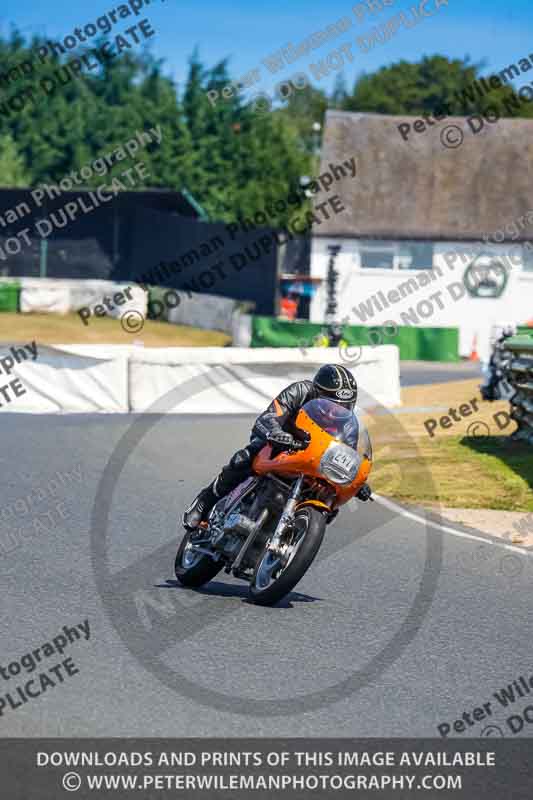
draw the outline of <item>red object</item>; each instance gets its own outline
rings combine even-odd
[[[286,297],[281,299],[280,304],[280,314],[281,316],[290,320],[294,320],[296,317],[298,309],[298,301],[288,297]]]
[[[477,333],[474,337],[473,341],[471,355],[470,353],[469,360],[472,361],[479,361],[479,356],[477,350]]]

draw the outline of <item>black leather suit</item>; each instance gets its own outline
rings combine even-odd
[[[309,379],[293,383],[283,390],[271,403],[266,410],[256,419],[251,432],[250,443],[244,448],[236,452],[227,465],[223,467],[219,475],[212,484],[213,493],[219,498],[225,496],[252,474],[251,464],[255,456],[265,444],[268,434],[286,429],[290,431],[290,425],[294,420],[301,407],[307,402],[320,396],[319,391]]]

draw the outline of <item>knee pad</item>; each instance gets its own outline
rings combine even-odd
[[[240,470],[249,467],[251,460],[250,454],[246,448],[237,451],[232,458],[228,464],[234,469]]]

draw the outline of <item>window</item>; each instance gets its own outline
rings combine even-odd
[[[533,272],[533,243],[527,242],[522,246],[523,271]]]
[[[399,247],[398,259],[399,263],[399,269],[423,270],[433,268],[433,244],[424,242],[410,242],[406,243],[402,243]]]
[[[370,242],[361,242],[359,249],[361,268],[366,269],[393,269],[394,263],[394,257],[396,248],[394,243],[382,241],[374,240]]]
[[[379,240],[363,240],[359,242],[358,249],[361,269],[414,270],[433,270],[433,243],[412,241],[408,242],[402,242]]]

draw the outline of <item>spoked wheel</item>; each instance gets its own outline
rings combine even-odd
[[[199,541],[199,537],[195,535],[191,538],[191,533],[187,532],[184,536],[176,556],[175,565],[175,574],[179,582],[185,586],[193,588],[197,588],[203,585],[212,579],[222,568],[224,564],[220,561],[215,561],[207,555],[197,551],[193,544],[195,539]]]
[[[294,588],[309,568],[321,545],[326,525],[326,519],[322,513],[308,506],[296,514],[293,531],[283,545],[280,554],[266,550],[257,565],[249,592],[250,599],[258,605],[274,605]]]

